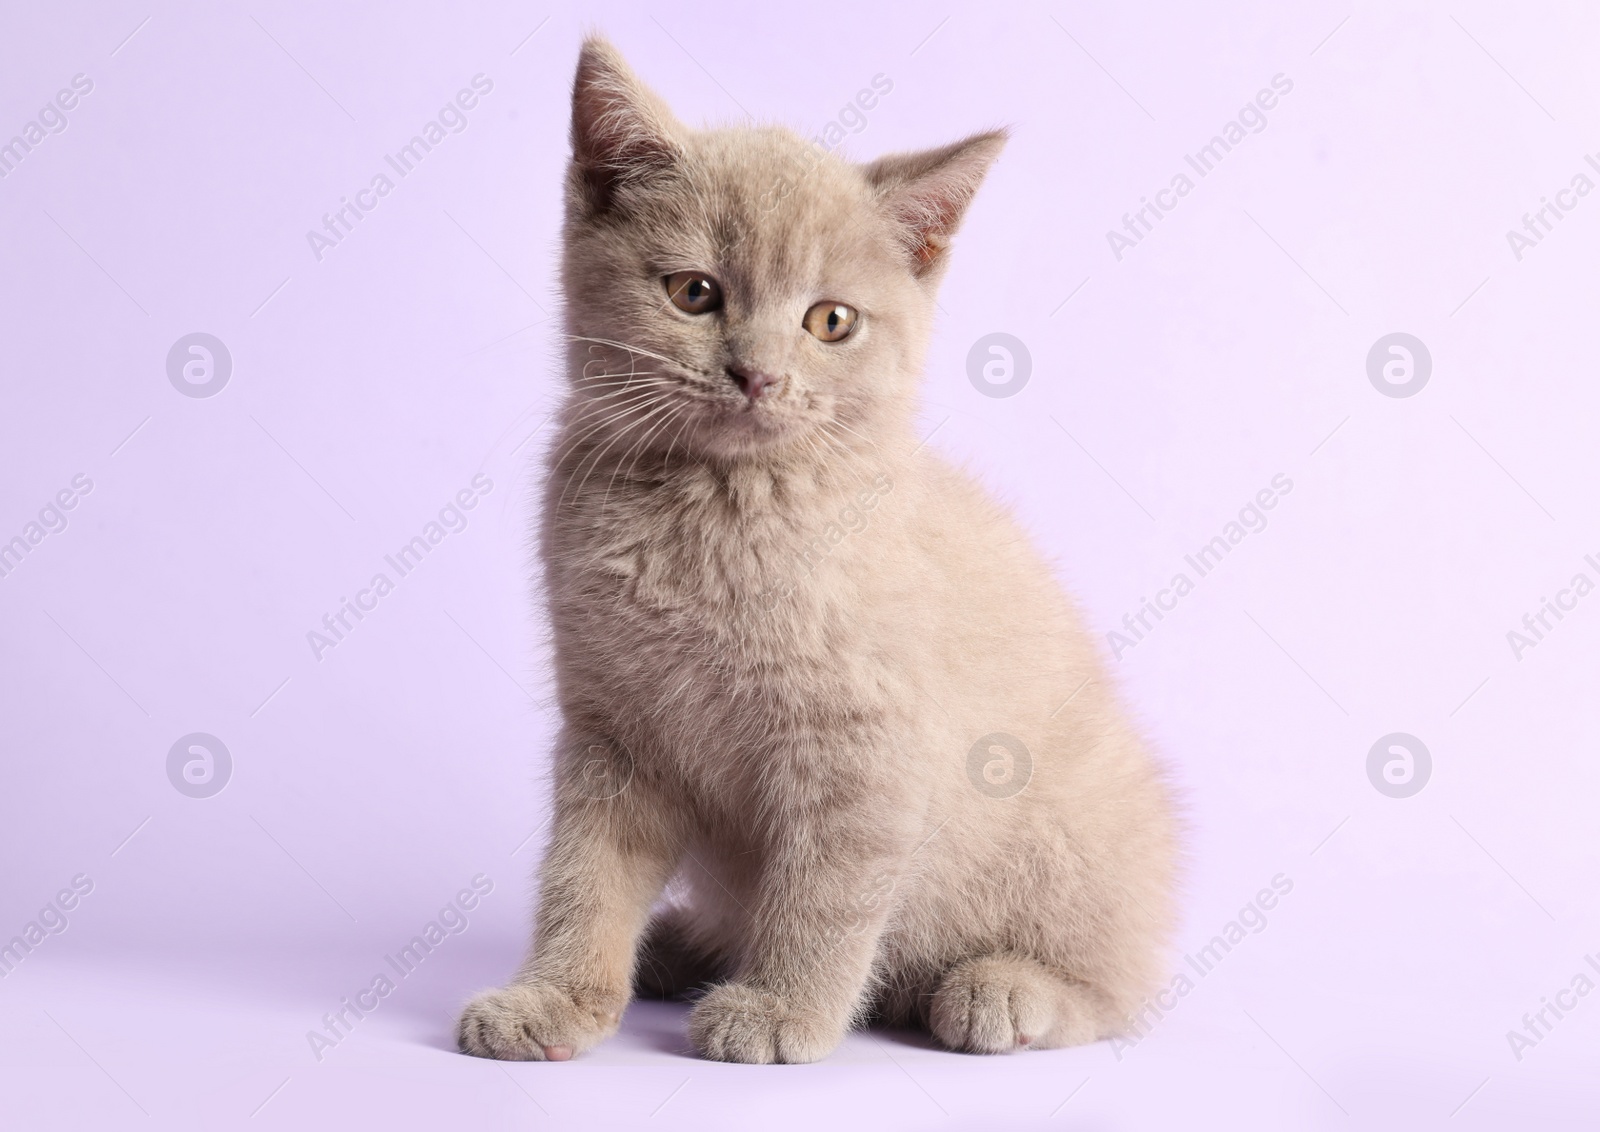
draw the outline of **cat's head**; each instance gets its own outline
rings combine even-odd
[[[950,238],[1005,137],[999,132],[981,134],[939,149],[853,164],[779,127],[691,130],[635,78],[614,48],[593,38],[582,48],[575,81],[566,207],[564,289],[572,378],[586,404],[580,422],[624,451],[669,448],[723,458],[869,441],[909,421]]]

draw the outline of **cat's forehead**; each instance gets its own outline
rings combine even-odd
[[[770,285],[789,280],[801,285],[809,278],[840,273],[863,264],[864,243],[870,243],[876,215],[872,190],[857,168],[783,129],[742,129],[700,133],[690,151],[679,214],[685,224],[697,228],[725,269],[739,271]]]

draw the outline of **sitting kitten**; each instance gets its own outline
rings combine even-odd
[[[1084,1043],[1117,1033],[1160,974],[1175,851],[1163,781],[1120,714],[1083,628],[1043,562],[1005,512],[918,440],[915,397],[950,237],[1005,137],[990,132],[939,149],[852,165],[776,128],[694,131],[682,126],[604,41],[584,44],[575,82],[563,265],[570,388],[550,466],[541,532],[564,725],[556,745],[554,814],[531,953],[510,986],[474,999],[457,1027],[463,1052],[502,1059],[566,1060],[614,1033],[632,993],[696,994],[688,1030],[704,1057],[752,1063],[817,1061],[864,1020],[926,1026],[948,1048],[984,1053]]]

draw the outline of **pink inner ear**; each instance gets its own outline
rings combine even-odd
[[[924,210],[920,218],[921,222],[915,230],[918,242],[914,251],[919,263],[925,266],[931,263],[948,248],[949,236],[958,224],[964,210],[968,197],[964,195],[959,201],[945,196],[923,201]]]
[[[907,243],[920,269],[933,264],[948,247],[950,235],[959,222],[970,193],[953,198],[938,191],[936,186],[929,186],[936,191],[908,192],[893,211],[906,231]]]
[[[887,182],[887,206],[903,230],[903,239],[919,273],[936,263],[947,248],[988,167],[1003,143],[1004,134],[996,133],[976,136],[932,152],[886,157],[870,166],[869,177],[880,184]]]

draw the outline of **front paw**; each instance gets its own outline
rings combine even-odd
[[[731,982],[712,989],[695,1007],[689,1018],[689,1034],[696,1049],[707,1059],[750,1064],[805,1063],[819,1060],[835,1049],[843,1037],[844,1026],[773,992]]]
[[[550,983],[518,984],[480,994],[465,1007],[457,1026],[457,1046],[464,1054],[500,1060],[565,1061],[617,1031],[622,1007],[587,996],[576,996]]]

